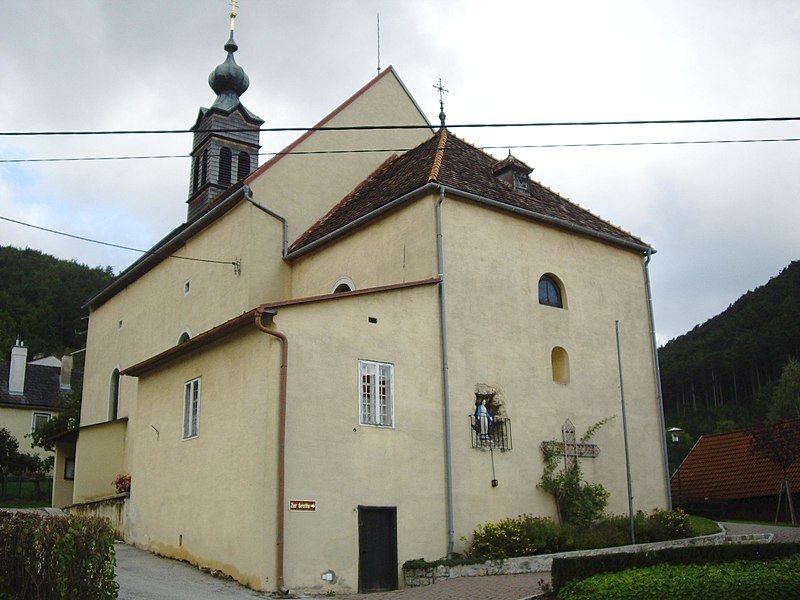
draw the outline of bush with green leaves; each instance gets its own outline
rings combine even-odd
[[[584,480],[579,461],[575,460],[567,465],[561,466],[561,457],[556,454],[546,454],[544,458],[545,467],[539,483],[537,487],[553,496],[561,523],[584,528],[599,520],[603,516],[610,493],[599,483],[590,483]],[[597,431],[613,417],[608,417],[591,426],[579,441],[584,444],[591,439]]]
[[[597,574],[621,572],[627,569],[647,567],[666,564],[673,565],[704,564],[730,562],[745,560],[764,561],[792,556],[800,553],[800,543],[770,543],[768,544],[726,544],[662,549],[653,551],[628,553],[621,553],[593,556],[574,556],[554,558],[551,570],[553,588],[557,592],[569,582],[580,581]]]
[[[589,526],[558,525],[548,518],[521,515],[515,518],[508,518],[480,525],[474,532],[470,546],[466,553],[468,557],[485,560],[569,551],[610,547],[630,544],[630,523],[627,516],[610,516],[594,522]],[[680,509],[669,511],[656,509],[649,515],[639,511],[634,518],[638,542],[651,542],[685,538],[693,535],[688,515]]]
[[[767,561],[739,561],[727,563],[711,563],[699,565],[659,565],[643,568],[635,568],[613,573],[597,575],[578,581],[569,582],[558,593],[558,600],[661,600],[665,598],[679,598],[684,600],[777,599],[800,599],[800,554],[791,557]]]
[[[78,598],[85,600],[104,600],[116,598],[118,587],[115,578],[114,534],[107,520],[84,516],[54,517],[28,513],[0,513],[0,600],[62,600]]]

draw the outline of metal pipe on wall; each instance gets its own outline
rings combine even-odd
[[[263,332],[278,339],[281,343],[281,359],[278,409],[279,409],[278,421],[279,425],[278,437],[277,484],[276,539],[276,573],[277,591],[283,593],[287,591],[284,584],[284,553],[285,507],[285,450],[286,428],[287,381],[288,359],[288,341],[286,336],[281,332],[267,328],[263,323],[263,316],[268,315],[271,319],[276,314],[276,310],[259,307],[256,312],[255,319],[256,327]]]
[[[437,268],[440,281],[438,285],[439,291],[440,340],[442,363],[443,399],[445,450],[447,522],[448,526],[448,544],[447,557],[453,556],[455,540],[452,471],[452,452],[450,412],[449,368],[446,317],[445,285],[442,222],[442,215],[441,206],[445,196],[445,188],[440,186],[440,194],[435,206]]]
[[[620,338],[619,321],[615,320],[615,325],[619,378],[623,428],[627,483],[628,501],[631,541],[634,545],[636,543],[633,507],[632,480],[631,477],[629,447],[626,409],[624,391],[622,366],[620,344]]]

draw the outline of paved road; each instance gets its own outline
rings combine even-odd
[[[775,534],[773,540],[775,542],[796,542],[800,543],[800,527],[785,527],[769,525],[735,523],[723,522],[722,524],[728,533],[732,535],[742,534],[763,533],[771,533]]]
[[[122,543],[115,543],[117,565],[116,571],[120,600],[238,600],[271,597],[266,593],[256,592],[233,582],[214,577],[185,562],[163,558]],[[421,588],[410,588],[393,592],[370,594],[337,594],[336,598],[351,600],[462,600],[466,599],[487,600],[517,600],[526,599],[540,592],[538,582],[541,577],[549,582],[549,573],[462,578],[440,582],[434,585]]]
[[[119,585],[119,600],[238,600],[270,597],[266,594],[256,592],[233,582],[214,577],[185,562],[159,557],[148,552],[122,543],[115,543],[117,565],[116,570],[116,578]]]

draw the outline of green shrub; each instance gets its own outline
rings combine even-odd
[[[59,517],[43,517],[36,514],[0,513],[0,600],[57,600],[79,598],[83,600],[116,599],[118,587],[115,578],[114,534],[107,521],[94,517],[77,516]]]
[[[763,562],[757,561],[680,565],[660,565],[592,576],[583,580],[570,582],[557,593],[559,600],[659,600],[667,598],[679,598],[683,600],[748,599],[800,599],[800,554],[792,557]]]
[[[679,548],[671,548],[655,551],[595,556],[554,558],[551,572],[553,589],[558,591],[569,582],[582,580],[597,574],[617,572],[633,568],[665,564],[675,565],[721,563],[742,560],[766,560],[790,556],[800,553],[800,543],[772,543],[770,544],[743,544],[702,546]]]

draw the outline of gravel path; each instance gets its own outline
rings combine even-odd
[[[796,542],[800,543],[800,527],[787,527],[768,525],[723,522],[722,524],[728,533],[732,535],[742,534],[763,533],[774,533],[773,542]]]

